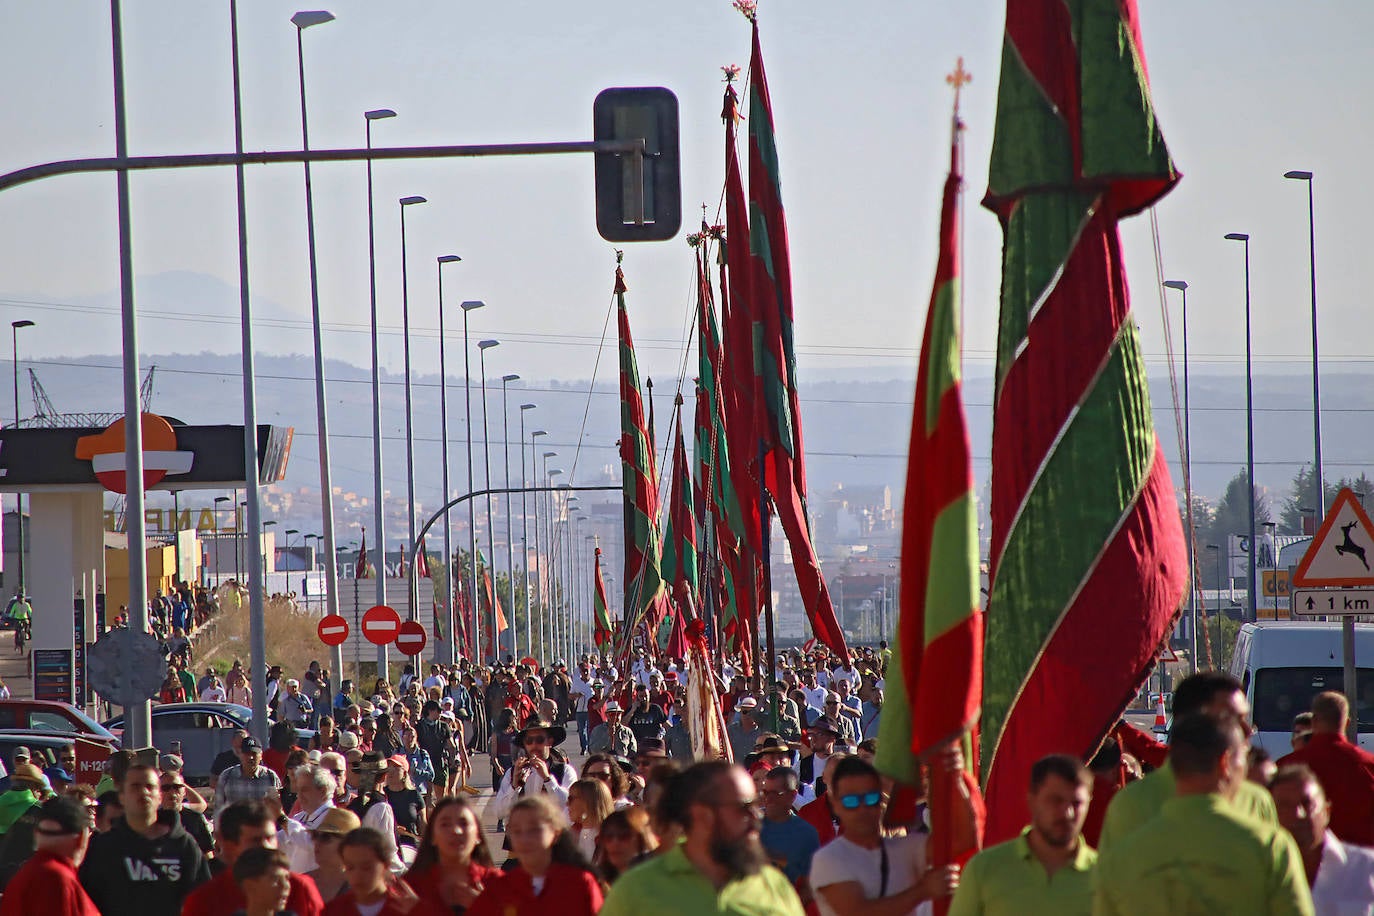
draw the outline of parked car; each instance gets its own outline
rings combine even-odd
[[[32,762],[44,769],[56,764],[61,750],[74,745],[77,750],[77,772],[73,774],[77,781],[93,785],[99,781],[110,752],[118,747],[117,739],[104,740],[92,734],[69,732],[10,730],[0,730],[0,756],[7,772],[14,751],[21,746],[29,750]]]
[[[252,718],[252,709],[234,703],[185,703],[161,704],[152,708],[152,743],[161,753],[179,752],[184,761],[183,776],[191,785],[200,786],[209,784],[212,763],[218,754],[231,747],[233,735],[237,730],[248,728]],[[104,726],[116,734],[123,734],[124,716],[107,720]],[[297,742],[304,745],[314,736],[313,730],[297,729]]]
[[[116,736],[83,711],[70,704],[56,701],[21,699],[0,700],[0,729],[15,729],[45,732],[71,732],[95,736],[106,741],[114,741]]]

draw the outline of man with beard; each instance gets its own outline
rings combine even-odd
[[[973,857],[963,871],[949,913],[953,916],[985,916],[1057,914],[1088,916],[1092,909],[1092,877],[1098,856],[1080,836],[1092,796],[1093,775],[1075,758],[1065,755],[1051,755],[1036,762],[1031,768],[1028,800],[1031,822],[1017,838],[989,848]]]
[[[821,916],[874,916],[912,912],[921,902],[949,896],[958,885],[958,867],[926,868],[925,863],[925,836],[918,834],[888,838],[883,835],[882,822],[887,800],[879,775],[872,765],[857,757],[848,757],[836,765],[828,799],[840,826],[840,835],[819,850],[812,859],[810,880]]]
[[[802,905],[786,877],[768,862],[759,838],[759,806],[754,783],[742,768],[719,760],[698,763],[674,777],[659,802],[660,815],[683,828],[684,841],[622,875],[612,887],[601,910],[601,916],[628,916],[652,909],[657,916],[695,916],[702,913],[748,913],[752,916],[802,916]]]

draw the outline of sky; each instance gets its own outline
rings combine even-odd
[[[1266,370],[1305,371],[1310,358],[1306,188],[1281,176],[1290,168],[1315,172],[1317,259],[1324,367],[1367,364],[1362,169],[1370,142],[1368,36],[1374,29],[1374,5],[1356,0],[1311,4],[1142,2],[1140,12],[1158,119],[1184,181],[1157,207],[1159,265],[1148,215],[1123,225],[1136,311],[1147,353],[1159,367],[1167,350],[1157,275],[1188,280],[1192,365],[1203,371],[1236,371],[1244,357],[1243,251],[1225,232],[1251,233],[1254,354]],[[760,12],[792,248],[800,377],[912,376],[934,263],[940,189],[947,157],[951,92],[943,80],[960,55],[974,78],[962,96],[966,135],[965,353],[969,375],[988,375],[996,336],[1000,228],[977,203],[986,185],[1004,12],[999,2],[850,4],[763,0]],[[681,100],[685,230],[676,240],[627,247],[625,267],[642,370],[672,388],[692,304],[692,263],[684,240],[704,201],[714,222],[722,185],[721,65],[748,66],[749,24],[723,0],[687,3],[522,2],[493,4],[345,0],[328,5],[338,19],[303,34],[312,147],[362,146],[365,109],[391,107],[400,117],[374,125],[376,146],[589,139],[592,98],[606,86],[667,85]],[[387,368],[401,367],[398,197],[421,194],[431,201],[406,217],[415,370],[437,369],[435,256],[453,252],[465,260],[445,273],[445,301],[482,298],[489,308],[474,314],[473,336],[501,339],[487,371],[533,379],[613,379],[615,348],[600,349],[614,268],[612,246],[595,235],[589,156],[381,163],[375,167],[378,291]],[[38,322],[21,337],[21,359],[118,353],[118,261],[112,176],[59,177],[0,193],[0,314]],[[134,175],[132,204],[143,352],[238,352],[233,171],[224,169]],[[87,0],[46,3],[0,0],[1,172],[63,158],[113,154],[109,4]],[[233,146],[227,4],[146,0],[123,4],[130,149],[135,154],[227,151]],[[310,352],[302,169],[272,165],[248,170],[250,260],[257,350],[271,355]],[[362,164],[330,164],[313,169],[325,349],[328,357],[366,364],[368,291],[366,188]],[[295,6],[246,0],[240,6],[246,148],[299,148]],[[116,374],[63,394],[95,410],[118,408]],[[238,403],[217,399],[198,422],[232,421]],[[313,404],[303,400],[297,426],[312,427]],[[1169,303],[1175,349],[1180,346],[1177,302]],[[1294,443],[1311,435],[1295,417]],[[1225,405],[1244,403],[1239,382]],[[1293,452],[1290,441],[1262,445]]]

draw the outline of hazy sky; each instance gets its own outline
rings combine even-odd
[[[797,338],[803,376],[852,369],[911,373],[929,290],[951,98],[943,78],[961,54],[975,79],[967,89],[966,307],[969,372],[987,373],[995,338],[1000,230],[977,202],[985,188],[1004,9],[998,2],[848,4],[810,0],[762,0],[761,26],[773,97],[796,285]],[[1145,42],[1161,126],[1185,180],[1157,209],[1165,274],[1191,282],[1190,343],[1198,366],[1243,359],[1242,252],[1223,233],[1251,232],[1255,351],[1264,361],[1305,363],[1309,352],[1306,189],[1281,177],[1287,168],[1314,170],[1323,351],[1331,362],[1369,359],[1362,229],[1368,184],[1359,178],[1370,141],[1368,35],[1374,31],[1374,5],[1362,0],[1313,4],[1161,1],[1140,4]],[[721,189],[720,66],[748,63],[748,24],[723,0],[671,3],[454,3],[344,0],[328,6],[339,19],[304,33],[312,147],[361,146],[364,109],[389,106],[401,114],[373,130],[376,145],[588,139],[592,97],[608,85],[665,85],[681,98],[685,224],[692,226],[704,200],[714,216]],[[376,166],[379,294],[389,331],[401,321],[397,198],[418,193],[431,199],[407,217],[416,367],[435,369],[435,256],[453,251],[465,261],[445,274],[447,299],[483,298],[473,334],[504,340],[489,362],[489,373],[586,379],[591,373],[609,299],[613,255],[594,229],[590,157],[386,163]],[[0,194],[0,312],[38,321],[21,345],[34,358],[118,351],[117,264],[111,176],[55,178]],[[108,3],[0,0],[1,171],[62,158],[110,155],[113,149]],[[145,352],[238,351],[232,169],[134,175],[135,263],[147,316],[140,329]],[[138,154],[229,150],[232,146],[227,3],[144,0],[124,4],[131,151]],[[249,169],[250,259],[264,353],[308,352],[310,337],[301,168],[278,166]],[[316,166],[315,193],[327,353],[359,364],[367,361],[366,199],[362,164]],[[300,137],[292,5],[241,0],[246,145],[251,149],[298,148]],[[644,374],[675,377],[693,287],[688,247],[679,239],[629,248],[625,262]],[[1125,227],[1137,314],[1150,355],[1165,352],[1148,218],[1142,216]],[[167,301],[155,276],[186,271],[209,292],[193,301]],[[92,408],[117,408],[113,376],[90,394]],[[400,366],[400,337],[389,332],[383,345],[389,366]],[[614,371],[614,348],[602,355],[601,378]]]

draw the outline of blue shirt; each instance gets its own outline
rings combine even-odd
[[[793,812],[786,821],[780,823],[764,818],[760,830],[760,839],[772,863],[781,870],[794,885],[802,878],[809,876],[812,858],[820,845],[817,829]]]

